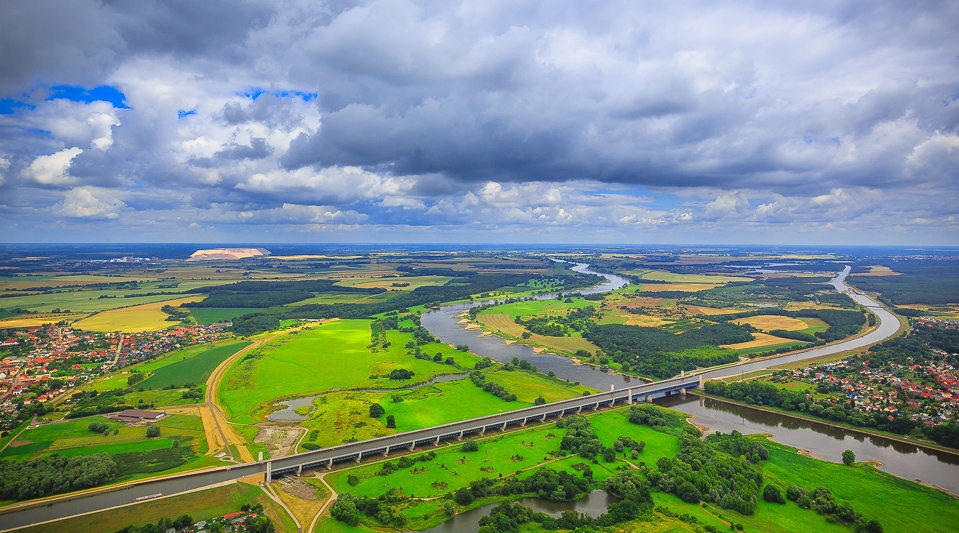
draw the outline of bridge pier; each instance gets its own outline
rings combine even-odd
[[[457,441],[461,441],[463,437],[464,433],[462,430],[456,438]]]
[[[502,425],[501,430],[501,432],[505,432],[506,430],[507,423],[505,421]]]
[[[356,461],[356,463],[360,463],[362,459],[363,454],[362,450],[360,453],[359,451]]]
[[[485,425],[482,429],[481,427],[480,434],[479,432],[480,436],[486,435],[485,434],[486,428]]]
[[[410,451],[413,451],[415,448],[416,441],[415,440],[411,442],[409,448]]]
[[[297,476],[301,476],[303,467],[301,463],[297,468]]]
[[[686,388],[681,388],[679,392],[682,397],[685,397],[687,393]]]
[[[437,436],[434,443],[434,447],[435,447],[439,446],[440,442],[440,436]]]
[[[632,392],[629,392],[627,398],[627,403],[628,405],[632,405],[633,403],[633,397]]]
[[[388,457],[389,451],[389,446],[387,446],[384,451],[383,456],[384,457]]]
[[[645,402],[650,403],[654,402],[651,395],[646,395],[645,400]]]
[[[601,403],[597,401],[592,408],[593,412],[594,411],[598,410],[600,404]]]
[[[576,412],[577,416],[579,414],[581,414],[582,409],[582,405],[580,405],[577,410]]]
[[[521,422],[521,427],[525,427],[527,423],[528,419],[528,417],[524,417],[522,424]]]
[[[265,480],[268,484],[271,481],[272,477],[272,461],[268,461],[266,464],[266,469]]]
[[[540,421],[542,423],[544,423],[547,417],[546,413],[544,413]],[[561,412],[560,417],[562,417],[562,413]]]

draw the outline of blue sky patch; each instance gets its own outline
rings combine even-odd
[[[50,94],[46,100],[63,99],[88,103],[96,101],[103,101],[110,102],[115,108],[130,109],[125,103],[125,95],[117,88],[107,85],[103,85],[87,89],[77,86],[62,85],[50,87]]]
[[[275,90],[271,91],[261,88],[253,88],[241,93],[239,93],[246,97],[255,100],[263,94],[269,93],[278,98],[299,98],[306,102],[314,101],[318,96],[318,92],[308,92],[292,90]]]
[[[0,115],[7,114],[12,114],[19,108],[26,108],[31,110],[35,108],[36,106],[32,104],[10,98],[0,99]]]
[[[189,116],[198,114],[196,110],[178,110],[178,118],[183,118]]]

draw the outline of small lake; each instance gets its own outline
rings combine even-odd
[[[519,503],[532,508],[536,512],[548,514],[554,517],[559,517],[563,511],[573,510],[579,513],[586,513],[594,517],[606,512],[608,505],[620,501],[615,497],[602,490],[596,490],[577,500],[568,502],[558,502],[533,498],[529,498],[518,500]],[[439,525],[424,531],[424,533],[476,533],[479,529],[479,520],[490,513],[491,509],[500,504],[489,504],[457,515]]]

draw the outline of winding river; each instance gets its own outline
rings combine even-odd
[[[778,442],[801,449],[818,458],[839,463],[843,449],[851,449],[856,453],[858,461],[875,461],[881,463],[880,469],[896,476],[937,486],[955,495],[959,495],[959,455],[926,449],[884,437],[878,437],[819,423],[691,395],[686,398],[666,398],[657,402],[695,417],[695,422],[711,431],[728,432],[735,429],[743,433],[768,433]],[[420,324],[443,342],[453,344],[468,344],[473,352],[500,362],[510,361],[514,357],[528,360],[542,372],[553,371],[557,377],[603,390],[636,384],[638,378],[600,371],[597,367],[576,364],[570,358],[548,353],[537,353],[529,346],[508,343],[500,337],[487,334],[477,329],[467,329],[460,316],[472,306],[487,302],[443,306],[422,315]],[[898,319],[875,301],[844,284],[851,268],[847,265],[831,283],[837,291],[846,293],[861,305],[868,308],[878,317],[878,326],[860,337],[779,357],[752,361],[740,365],[699,372],[707,379],[739,374],[778,365],[862,348],[894,335],[899,327]],[[582,293],[606,292],[627,285],[627,280],[618,276],[590,271],[587,264],[577,264],[572,270],[603,276],[607,282]],[[550,298],[556,295],[541,295],[536,298]]]

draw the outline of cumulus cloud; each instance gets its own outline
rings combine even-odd
[[[27,177],[39,185],[50,186],[61,186],[68,185],[77,181],[69,173],[72,160],[78,155],[83,153],[83,149],[76,147],[65,149],[50,155],[36,157],[24,172]]]
[[[126,206],[122,201],[112,196],[109,192],[92,188],[79,187],[70,190],[65,193],[63,201],[55,206],[55,210],[64,216],[82,219],[116,219],[119,215],[118,211]]]

